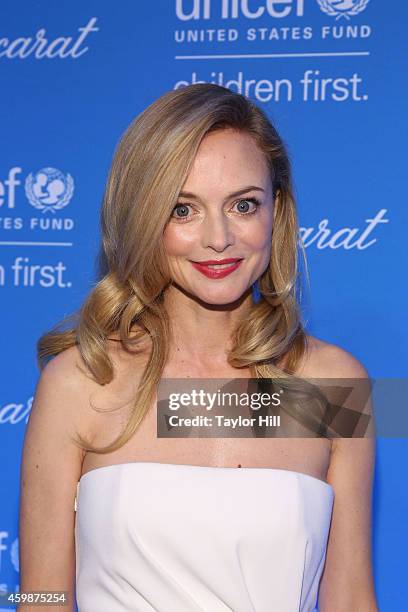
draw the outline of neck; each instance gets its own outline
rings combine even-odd
[[[183,291],[179,286],[171,285],[164,294],[164,304],[171,322],[172,349],[198,362],[206,362],[216,360],[223,361],[231,346],[231,336],[236,326],[249,312],[252,300],[250,291],[245,294],[236,302],[224,305],[214,305],[208,304]]]

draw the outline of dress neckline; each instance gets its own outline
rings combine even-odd
[[[78,482],[79,486],[88,476],[94,472],[101,472],[110,469],[128,466],[133,466],[137,465],[142,466],[147,465],[151,466],[155,465],[167,468],[172,468],[176,467],[182,469],[182,468],[202,470],[222,471],[247,472],[250,470],[254,470],[260,472],[266,472],[285,473],[294,474],[303,478],[310,479],[329,489],[334,493],[334,488],[328,482],[316,477],[302,472],[280,468],[237,467],[230,467],[204,466],[187,464],[165,463],[150,461],[135,461],[131,462],[124,462],[102,466],[89,470],[82,475]]]

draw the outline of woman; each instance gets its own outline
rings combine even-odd
[[[105,271],[81,308],[77,322],[68,330],[54,329],[39,340],[41,373],[27,430],[22,462],[21,509],[21,590],[66,590],[73,599],[75,584],[79,611],[161,611],[308,612],[314,610],[320,585],[319,609],[324,612],[341,610],[376,611],[370,544],[373,439],[281,438],[166,438],[156,436],[156,390],[161,379],[218,379],[292,377],[331,378],[368,378],[365,368],[347,351],[305,333],[296,297],[298,229],[290,166],[283,142],[263,112],[244,97],[216,85],[198,84],[165,94],[136,118],[124,135],[115,154],[105,194],[101,219]]]

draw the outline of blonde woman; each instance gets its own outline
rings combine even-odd
[[[313,612],[318,596],[320,612],[376,612],[371,563],[371,498],[374,457],[373,439],[281,438],[166,438],[156,436],[157,389],[161,380],[175,378],[224,379],[281,377],[368,378],[367,372],[358,360],[341,348],[308,335],[302,324],[296,293],[298,270],[298,226],[289,161],[283,142],[265,114],[247,98],[215,85],[198,84],[164,94],[133,121],[120,141],[113,160],[102,209],[103,273],[69,329],[58,326],[39,340],[39,359],[42,369],[27,430],[22,461],[20,530],[21,590],[68,591],[72,610],[76,593],[79,612],[225,612]]]

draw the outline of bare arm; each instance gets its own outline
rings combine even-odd
[[[22,459],[20,493],[20,591],[68,591],[70,605],[50,607],[68,612],[75,610],[75,552],[74,531],[75,521],[74,502],[84,454],[69,437],[84,426],[82,409],[87,399],[85,376],[79,372],[75,364],[80,362],[78,350],[74,347],[53,358],[43,371],[38,383],[25,437]],[[17,608],[22,612],[31,610],[33,606],[22,605]],[[50,606],[36,606],[36,612],[48,611]]]
[[[325,566],[320,586],[319,601],[319,612],[348,612],[353,609],[362,612],[378,612],[372,574],[371,530],[372,524],[372,490],[375,455],[375,438],[346,438],[334,440],[327,481],[334,487],[335,498]],[[327,376],[342,378],[368,378],[367,372],[360,362],[347,352],[331,344],[326,350],[326,366],[332,373]],[[372,411],[371,403],[368,403],[368,412]]]

